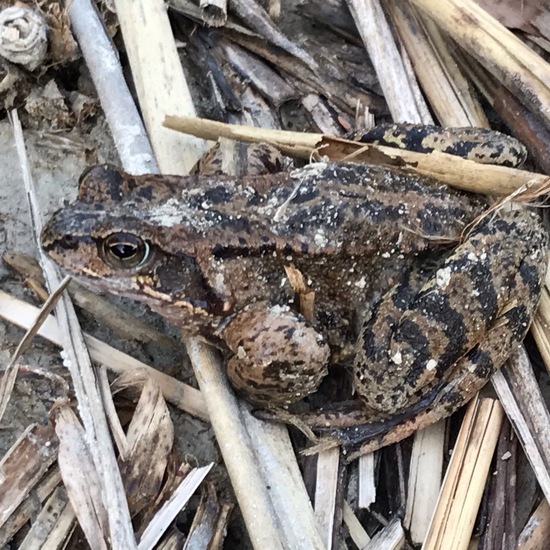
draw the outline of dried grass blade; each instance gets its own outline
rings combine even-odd
[[[138,550],[148,550],[153,548],[164,532],[172,522],[177,514],[182,510],[196,490],[200,485],[214,464],[212,463],[206,466],[192,470],[179,485],[170,498],[155,515],[143,533],[138,546]]]

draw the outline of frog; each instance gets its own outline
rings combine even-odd
[[[186,176],[132,175],[110,165],[93,166],[80,176],[78,199],[54,214],[42,230],[42,246],[52,259],[90,287],[139,300],[189,334],[219,347],[227,356],[227,376],[236,391],[257,407],[289,407],[316,393],[331,364],[351,370],[362,424],[377,426],[373,434],[407,420],[410,426],[420,427],[417,417],[432,422],[455,411],[472,397],[524,339],[539,299],[547,263],[548,234],[537,213],[526,210],[489,210],[486,198],[456,190],[431,177],[377,165],[319,162],[289,171],[231,175],[216,172]],[[338,414],[325,413],[312,422],[313,427],[328,428]],[[304,296],[313,296],[314,307],[306,315],[299,305]]]

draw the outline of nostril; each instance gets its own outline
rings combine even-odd
[[[68,234],[65,234],[59,241],[59,246],[66,249],[73,249],[77,248],[78,244],[78,239],[72,235]]]

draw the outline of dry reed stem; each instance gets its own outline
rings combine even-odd
[[[156,381],[161,388],[165,398],[180,409],[204,420],[208,420],[208,414],[202,396],[198,390],[139,361],[108,345],[94,337],[85,333],[84,337],[91,357],[95,362],[105,365],[110,370],[118,374],[125,374],[135,380],[144,377],[150,377]],[[25,329],[29,328],[36,318],[39,311],[38,308],[0,291],[0,317]],[[54,316],[49,316],[40,329],[38,335],[44,338],[61,347],[61,335]]]
[[[426,111],[423,107],[417,103],[417,98],[421,96],[416,81],[408,75],[401,55],[394,40],[392,32],[387,22],[379,0],[346,0],[349,8],[370,58],[374,66],[385,98],[394,121],[419,123],[425,119]]]
[[[123,0],[115,0],[117,14],[130,63],[141,110],[158,165],[164,173],[177,174],[187,173],[207,147],[203,141],[187,136],[179,136],[167,131],[162,125],[165,112],[171,112],[186,116],[195,116],[195,111],[189,89],[182,68],[164,2],[160,0],[139,1]],[[133,157],[123,164],[127,169],[135,167],[138,157]],[[111,131],[115,131],[116,125],[124,124],[124,120],[109,121]]]
[[[209,120],[186,117],[167,116],[164,125],[178,131],[191,133],[205,139],[216,139],[222,137],[249,142],[267,142],[289,155],[308,159],[312,157],[321,158],[326,157],[332,161],[363,162],[404,169],[408,171],[430,176],[457,188],[472,192],[505,196],[523,188],[522,194],[515,197],[516,202],[530,201],[546,192],[550,186],[550,180],[548,176],[507,167],[487,164],[481,165],[469,160],[439,152],[424,154],[387,147],[363,144],[331,136],[274,130],[268,130],[245,126],[237,126]]]
[[[402,2],[386,2],[385,5],[391,16],[395,27],[408,53],[417,77],[430,105],[442,126],[483,126],[488,127],[488,123],[479,103],[469,88],[467,80],[459,71],[443,38],[431,21],[424,22],[409,2],[406,0]]]
[[[450,0],[443,2],[436,0],[412,0],[414,5],[425,12],[427,16],[437,21],[438,25],[448,33],[516,96],[535,112],[540,114],[550,127],[550,66],[518,38],[472,0]]]
[[[62,294],[56,308],[58,323],[62,337],[65,363],[71,375],[81,417],[86,444],[91,455],[100,486],[96,494],[101,499],[95,504],[99,510],[103,506],[107,512],[110,539],[113,549],[122,548],[130,550],[135,547],[135,539],[118,467],[108,428],[108,424],[102,407],[91,363],[74,309],[66,294]],[[23,180],[31,214],[32,230],[38,247],[43,223],[39,203],[31,176],[23,138],[22,128],[15,110],[11,114],[15,142],[23,176]],[[39,253],[45,276],[51,291],[61,283],[58,271],[51,260],[39,249]]]
[[[442,548],[449,550],[467,550],[470,540],[492,458],[494,453],[503,416],[502,408],[496,400],[475,398],[468,407],[441,490],[438,504],[422,550],[434,550]]]
[[[539,550],[550,547],[550,506],[544,498],[537,508],[531,516],[519,536],[515,550]]]
[[[547,408],[525,349],[521,346],[502,368],[494,374],[491,380],[494,387],[535,474],[541,488],[546,498],[550,500],[550,414]]]

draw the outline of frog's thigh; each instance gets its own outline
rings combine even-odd
[[[266,304],[256,304],[237,315],[224,330],[223,336],[228,346],[234,354],[230,359],[227,366],[228,376],[235,389],[250,401],[262,405],[286,405],[297,401],[316,390],[322,379],[327,373],[327,364],[329,356],[329,348],[322,336],[313,329],[302,316],[285,308],[277,307],[270,307]]]
[[[514,343],[521,341],[528,327],[538,299],[546,262],[546,236],[538,221],[526,212],[512,212],[487,223],[471,234],[468,240],[455,251],[415,297],[408,296],[411,305],[398,321],[390,320],[394,327],[374,356],[366,353],[356,370],[356,388],[368,406],[374,409],[387,412],[399,412],[420,401],[436,385],[455,376],[460,368],[460,361],[472,352],[490,349],[493,355],[503,357],[489,371],[499,367],[509,354]],[[490,335],[499,322],[506,326],[498,337]],[[370,326],[381,322],[378,317],[366,327],[363,338],[370,333]],[[492,348],[491,341],[498,339],[502,352]],[[462,370],[475,369],[467,360]],[[486,378],[491,373],[481,376],[481,368],[476,376]],[[379,351],[385,345],[383,354]]]

